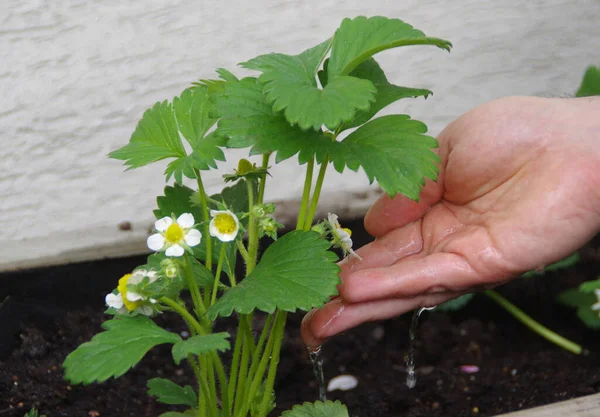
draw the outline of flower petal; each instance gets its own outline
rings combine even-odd
[[[118,294],[108,293],[105,298],[105,302],[108,306],[116,309],[120,309],[123,305],[123,300],[120,294]]]
[[[183,255],[184,253],[184,248],[177,244],[175,244],[166,249],[165,254],[166,256],[171,257],[179,257]]]
[[[185,229],[193,227],[193,226],[195,222],[193,215],[190,213],[183,213],[177,218],[177,222],[181,227]]]
[[[159,233],[157,233],[152,235],[147,238],[147,245],[151,250],[155,251],[159,251],[163,248],[165,241],[164,237]]]
[[[340,228],[340,225],[338,221],[338,217],[336,214],[332,213],[328,213],[328,221],[332,227],[336,228]]]
[[[136,311],[137,312],[143,315],[147,316],[151,316],[153,313],[153,309],[149,306],[142,305],[137,308]]]
[[[126,295],[127,300],[131,301],[132,302],[138,301],[143,299],[143,297],[137,293],[130,291],[128,291]]]
[[[155,229],[160,232],[165,232],[172,223],[173,221],[171,217],[163,217],[155,222]]]
[[[189,246],[195,246],[199,244],[201,240],[202,235],[201,234],[197,229],[191,229],[185,234],[184,239],[185,243]]]

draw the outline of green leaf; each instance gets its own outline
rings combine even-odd
[[[317,164],[322,162],[328,153],[341,154],[342,150],[339,146],[339,142],[332,141],[330,137],[311,130],[303,131],[298,127],[290,125],[284,116],[273,113],[271,106],[266,103],[262,90],[262,85],[254,78],[245,78],[239,82],[228,83],[224,93],[216,98],[221,117],[218,124],[217,134],[229,137],[227,147],[238,148],[251,147],[250,154],[254,155],[272,152],[276,152],[276,162],[280,162],[299,153],[299,160],[301,164],[316,156]],[[343,155],[339,155],[337,159],[343,159]]]
[[[328,78],[331,79],[336,76],[349,74],[363,62],[376,53],[392,48],[410,45],[433,45],[449,51],[452,46],[450,42],[441,39],[426,37],[424,33],[414,28],[410,25],[398,19],[391,19],[379,16],[368,18],[360,16],[353,19],[345,18],[335,34],[332,46],[330,61],[328,65]]]
[[[245,315],[256,309],[269,313],[273,312],[276,308],[291,312],[301,309],[306,311],[314,307],[320,307],[333,295],[337,293],[336,287],[340,281],[338,276],[339,268],[335,263],[337,256],[328,250],[331,243],[319,237],[318,233],[310,231],[293,231],[280,238],[267,249],[253,272],[236,287],[228,289],[220,299],[206,312],[212,320],[218,316],[230,316],[234,310]]]
[[[598,280],[587,281],[583,283],[579,286],[579,291],[590,294],[594,294],[595,290],[600,289],[600,279],[596,279]]]
[[[190,337],[189,339],[180,341],[175,344],[172,349],[172,353],[174,360],[177,365],[190,354],[199,355],[218,350],[222,352],[230,349],[230,344],[227,339],[230,335],[226,332],[222,332],[206,335],[198,335]]]
[[[161,417],[185,417],[196,416],[197,414],[193,411],[187,410],[189,411],[183,412],[185,413],[175,412],[167,412],[160,415],[158,416]]]
[[[344,405],[339,401],[331,402],[333,401],[320,402],[322,401],[317,401],[313,403],[304,402],[304,404],[293,406],[292,410],[285,411],[281,415],[281,417],[349,417],[348,411],[345,405]]]
[[[195,147],[191,154],[185,157],[179,158],[169,163],[165,171],[167,182],[173,175],[177,183],[181,184],[183,175],[194,180],[196,178],[195,169],[200,170],[208,170],[212,168],[217,168],[216,161],[226,161],[224,151],[219,147],[225,147],[227,142],[226,138],[216,135],[212,133],[203,138]]]
[[[448,312],[460,310],[470,302],[474,295],[475,294],[469,293],[471,294],[465,294],[454,299],[445,302],[435,307],[436,311]]]
[[[174,184],[174,186],[166,186],[164,190],[164,196],[157,196],[157,204],[158,208],[153,211],[156,218],[169,217],[173,215],[176,217],[184,213],[190,213],[193,215],[196,222],[200,222],[203,219],[202,208],[192,205],[191,198],[194,192],[191,188],[178,184]]]
[[[189,385],[182,387],[178,385],[170,380],[162,378],[154,378],[147,381],[148,391],[148,395],[157,397],[157,401],[165,404],[174,405],[187,405],[191,407],[194,407],[198,405],[197,401],[197,397],[193,388]]]
[[[355,70],[350,73],[351,76],[371,81],[375,86],[377,90],[374,103],[365,111],[359,111],[350,122],[344,123],[342,131],[359,126],[367,122],[381,110],[387,106],[401,99],[406,98],[427,97],[433,93],[430,90],[404,87],[394,85],[389,83],[383,71],[374,58],[369,58],[358,66]]]
[[[180,138],[172,106],[167,100],[156,104],[145,112],[136,129],[130,139],[129,144],[109,154],[110,157],[115,159],[124,160],[129,169],[133,169],[167,158],[172,157],[176,158],[185,157],[186,153]]]
[[[586,306],[589,308],[596,301],[596,297],[592,294],[583,292],[576,288],[573,288],[562,292],[556,297],[556,301],[568,307],[577,308],[581,306]]]
[[[258,79],[263,84],[267,102],[271,104],[276,112],[283,111],[288,122],[293,125],[297,125],[304,130],[312,129],[319,130],[323,124],[333,130],[343,122],[351,120],[357,110],[367,110],[374,99],[375,88],[370,81],[345,76],[335,77],[322,89],[318,88],[316,81],[316,74],[318,68],[329,48],[332,41],[328,40],[295,56],[275,53],[260,56],[241,64],[246,68],[263,72]]]
[[[208,88],[203,86],[184,90],[182,94],[174,99],[173,104],[178,127],[181,133],[189,143],[194,150],[199,146],[208,130],[216,123],[217,119],[210,116],[213,105],[209,99]]]
[[[425,184],[425,177],[435,181],[439,172],[438,164],[440,158],[430,149],[438,146],[437,141],[432,137],[425,135],[427,128],[423,123],[416,120],[412,120],[406,115],[390,115],[375,119],[365,124],[352,133],[341,142],[347,148],[351,158],[345,157],[349,168],[356,171],[361,165],[371,182],[376,178],[384,191],[391,197],[400,193],[418,202],[421,187]],[[332,158],[337,169],[343,166],[344,161],[336,159],[335,153]]]
[[[26,417],[38,417],[38,409],[32,408],[23,416]],[[47,417],[44,415],[40,416],[39,417]]]
[[[596,330],[600,330],[600,319],[598,311],[593,310],[588,306],[583,307],[579,307],[577,310],[577,315],[583,322],[586,326],[592,329]]]
[[[580,87],[576,94],[576,97],[580,97],[595,96],[600,95],[600,67],[589,66],[585,73]]]
[[[137,316],[133,318],[125,318],[109,320],[103,323],[102,327],[107,330],[93,337],[91,341],[82,344],[74,351],[68,355],[63,364],[65,371],[65,378],[74,384],[79,383],[88,384],[96,381],[101,382],[113,377],[118,377],[122,375],[139,362],[150,349],[157,345],[167,343],[175,343],[182,339],[177,335],[162,329],[147,317]]]

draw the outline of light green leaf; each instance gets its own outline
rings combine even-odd
[[[391,197],[400,193],[418,202],[421,187],[425,184],[425,177],[436,181],[439,170],[437,164],[440,158],[430,149],[438,146],[437,141],[432,137],[425,135],[427,128],[423,123],[416,120],[412,120],[406,115],[390,115],[375,119],[362,126],[345,138],[342,144],[346,146],[351,157],[346,160],[349,168],[356,171],[361,165],[371,182],[376,178],[384,191]],[[337,170],[342,165],[343,161],[333,159]]]
[[[579,291],[590,294],[594,294],[595,290],[600,289],[600,279],[596,279],[598,280],[594,280],[583,282],[579,287]]]
[[[310,231],[294,231],[285,235],[269,246],[254,271],[236,287],[228,289],[215,305],[209,308],[207,315],[213,319],[219,316],[229,316],[234,311],[245,315],[256,309],[269,313],[273,312],[276,308],[291,312],[301,309],[306,311],[314,307],[320,307],[333,295],[337,293],[336,287],[340,281],[338,276],[339,268],[335,263],[337,256],[328,250],[330,243],[320,237],[318,233]]]
[[[328,78],[331,79],[336,76],[348,75],[363,62],[370,57],[379,52],[392,48],[410,45],[433,45],[449,51],[452,43],[441,39],[426,37],[424,33],[414,28],[410,25],[398,19],[392,19],[379,16],[368,18],[360,16],[353,19],[347,18],[343,20],[334,37],[328,71]]]
[[[164,196],[157,196],[157,204],[158,208],[153,211],[154,214],[157,219],[168,216],[169,217],[173,215],[176,217],[184,213],[190,213],[193,215],[196,222],[200,222],[203,218],[202,211],[199,207],[192,205],[191,198],[194,193],[194,191],[188,187],[178,184],[174,184],[174,186],[166,186],[164,190]]]
[[[367,80],[344,76],[334,78],[322,89],[318,88],[316,81],[316,72],[332,41],[328,40],[295,56],[283,54],[272,54],[262,55],[242,64],[246,68],[263,72],[258,79],[263,84],[267,102],[271,104],[275,112],[283,111],[288,122],[293,125],[297,125],[304,130],[312,129],[319,130],[323,124],[333,130],[343,122],[351,120],[357,110],[367,110],[374,99],[375,87]]]
[[[180,341],[175,344],[172,349],[172,353],[174,360],[177,365],[182,361],[180,360],[187,358],[188,354],[199,355],[218,350],[222,352],[230,349],[230,344],[227,339],[230,335],[226,332],[223,332],[206,335],[198,335],[190,337],[189,339]]]
[[[333,401],[320,402],[322,401],[317,401],[313,403],[304,402],[304,404],[293,406],[292,410],[285,411],[281,415],[281,417],[349,417],[348,411],[345,405],[344,405],[339,401],[331,402]]]
[[[430,90],[404,87],[394,85],[389,83],[383,71],[374,58],[369,58],[358,66],[350,75],[359,78],[369,80],[374,84],[377,90],[374,103],[370,106],[368,110],[357,112],[353,119],[343,125],[343,130],[359,126],[365,123],[381,110],[387,106],[401,99],[406,98],[427,97],[433,93]]]
[[[191,407],[198,406],[197,397],[193,388],[189,385],[182,387],[168,379],[160,378],[153,378],[148,381],[147,385],[149,389],[147,393],[151,396],[157,397],[157,401],[165,404],[174,405],[187,405]]]
[[[147,110],[138,124],[136,129],[130,139],[130,143],[108,155],[115,159],[124,160],[129,169],[133,169],[167,158],[172,157],[176,158],[185,157],[186,153],[180,138],[172,106],[167,100],[160,103],[156,103],[152,108]]]
[[[600,67],[589,66],[585,73],[580,87],[576,94],[576,97],[580,97],[595,96],[600,95]]]
[[[113,377],[118,377],[122,375],[139,362],[150,349],[157,345],[167,343],[175,343],[182,339],[177,335],[162,329],[147,317],[137,316],[136,317],[115,319],[104,322],[102,326],[106,331],[100,333],[93,337],[91,341],[82,344],[74,351],[68,355],[63,364],[65,371],[65,378],[74,384],[80,383],[89,384],[95,381],[101,382]]]
[[[185,413],[175,412],[167,412],[160,415],[158,416],[161,417],[186,417],[195,416],[197,415],[196,412],[188,410],[189,411],[183,412]]]
[[[216,122],[215,118],[209,117],[213,106],[210,101],[207,87],[201,86],[184,90],[182,94],[174,99],[173,104],[178,127],[180,132],[190,144],[193,149],[197,149],[207,132]]]
[[[435,307],[435,311],[448,312],[460,310],[470,302],[474,295],[475,294],[469,293],[471,294],[465,294],[454,299],[445,302]]]
[[[303,131],[295,126],[291,126],[283,116],[274,113],[270,105],[266,103],[262,90],[262,85],[254,78],[246,78],[236,83],[228,83],[224,93],[217,97],[218,108],[222,117],[218,124],[217,134],[228,137],[228,147],[237,148],[251,147],[250,154],[254,155],[272,152],[276,152],[276,162],[280,162],[299,153],[299,162],[304,163],[315,156],[320,164],[328,153],[338,154],[342,153],[338,142],[333,142],[330,137],[311,130]],[[343,159],[341,154],[338,158]]]
[[[577,309],[577,315],[583,322],[586,326],[592,329],[596,330],[600,330],[600,319],[599,312],[591,309],[590,306],[582,306]]]
[[[562,292],[556,297],[556,301],[568,307],[577,308],[581,306],[587,306],[588,308],[596,301],[596,297],[592,294],[583,292],[576,288],[573,288]]]
[[[212,168],[217,168],[216,161],[226,161],[225,155],[221,147],[226,147],[226,138],[211,133],[198,142],[190,155],[179,158],[169,163],[165,171],[167,182],[173,175],[177,183],[182,184],[182,177],[185,176],[195,180],[196,176],[194,169],[201,170],[208,170]]]

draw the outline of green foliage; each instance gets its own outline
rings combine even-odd
[[[246,78],[238,82],[228,83],[223,94],[216,98],[218,108],[221,118],[218,123],[217,134],[222,135],[228,138],[227,147],[240,148],[251,147],[249,154],[253,155],[276,152],[275,159],[277,163],[289,158],[299,153],[299,160],[301,164],[316,156],[318,163],[322,162],[328,153],[332,152],[336,142],[332,142],[331,137],[322,134],[311,130],[304,132],[299,127],[290,125],[283,115],[274,113],[272,107],[267,103],[263,93],[263,86],[254,78]]]
[[[454,299],[445,302],[435,307],[436,311],[448,312],[460,310],[469,303],[472,299],[474,295],[473,293],[468,293],[470,294],[465,294]]]
[[[158,402],[171,405],[187,405],[191,407],[197,406],[198,402],[196,394],[193,388],[189,385],[182,387],[167,379],[161,378],[154,378],[147,381],[148,391],[148,395],[156,397]]]
[[[31,410],[24,415],[24,417],[38,417],[38,412],[37,409],[33,408]],[[40,416],[39,417],[47,417],[44,415]]]
[[[591,306],[599,301],[594,292],[596,289],[600,289],[600,280],[595,280],[582,283],[579,288],[573,288],[563,292],[558,295],[556,300],[563,305],[576,309],[576,314],[583,322],[588,327],[596,330],[600,329],[600,320],[599,311],[592,310]]]
[[[398,19],[392,19],[379,16],[368,18],[361,16],[352,19],[347,18],[343,20],[334,37],[328,71],[328,79],[330,80],[336,76],[348,75],[363,62],[378,52],[397,47],[412,45],[433,45],[448,51],[452,46],[450,42],[441,39],[426,37],[424,33],[414,28],[410,25]]]
[[[201,208],[192,204],[191,199],[194,191],[188,187],[178,184],[174,184],[174,186],[166,186],[164,190],[164,196],[157,196],[157,208],[153,212],[153,213],[157,219],[174,215],[176,217],[184,213],[190,213],[193,215],[196,222],[200,222],[202,220],[203,216]]]
[[[579,286],[579,291],[585,293],[590,294],[595,292],[595,290],[600,289],[600,279],[596,279],[598,280],[587,281],[583,283]]]
[[[129,170],[168,158],[177,158],[166,167],[165,174],[168,180],[172,175],[180,184],[184,175],[190,178],[196,178],[194,170],[207,170],[211,168],[216,168],[216,161],[224,161],[225,157],[220,147],[225,145],[225,139],[214,135],[203,136],[217,120],[212,117],[214,110],[209,98],[208,87],[200,86],[183,91],[180,97],[176,97],[171,105],[167,100],[157,103],[150,109],[145,112],[130,140],[129,144],[109,154],[110,157],[124,161]],[[193,152],[188,156],[180,137],[180,132],[190,145]]]
[[[65,371],[65,378],[74,384],[81,383],[86,384],[105,381],[111,377],[119,377],[140,361],[147,352],[153,347],[160,344],[178,342],[180,337],[159,327],[149,318],[141,316],[130,318],[113,319],[105,322],[101,325],[106,331],[98,334],[90,341],[82,344],[74,351],[68,355],[63,364]]]
[[[182,413],[180,412],[167,412],[160,415],[159,417],[188,417],[197,416],[197,415],[196,411],[192,410],[188,410],[188,411]]]
[[[581,85],[576,94],[576,97],[580,97],[595,96],[600,95],[600,67],[589,66],[586,71],[583,78]]]
[[[313,403],[304,402],[304,404],[293,406],[292,410],[285,411],[281,415],[281,417],[349,417],[348,411],[345,405],[344,405],[339,401],[331,402],[333,401],[320,402],[322,401],[317,401]]]
[[[263,72],[258,79],[263,84],[267,102],[272,105],[273,111],[278,112],[283,111],[288,122],[293,125],[297,125],[304,130],[310,129],[319,130],[323,124],[333,130],[343,121],[349,121],[358,110],[367,110],[374,99],[375,87],[369,81],[346,76],[336,77],[322,89],[317,86],[316,75],[319,66],[330,47],[331,40],[326,41],[295,56],[274,53],[260,56],[242,64],[246,68]]]
[[[549,265],[545,267],[541,270],[534,270],[526,272],[521,276],[525,277],[529,277],[539,275],[543,275],[547,272],[555,271],[561,269],[567,268],[576,264],[580,261],[580,256],[578,252],[576,252],[571,255],[555,263]]]
[[[227,339],[230,335],[226,332],[222,332],[205,335],[199,335],[193,336],[186,340],[181,340],[174,344],[172,349],[172,353],[175,363],[178,364],[190,354],[199,355],[215,351],[225,351],[230,349],[230,344]]]
[[[429,90],[404,87],[394,85],[388,82],[387,78],[379,65],[374,58],[369,58],[362,63],[350,73],[351,76],[371,81],[377,89],[374,102],[367,111],[361,111],[357,112],[353,119],[342,126],[342,130],[357,127],[369,121],[374,115],[387,106],[401,99],[406,98],[427,97],[433,93]]]
[[[333,295],[337,293],[336,286],[340,283],[338,275],[339,268],[335,263],[337,256],[328,250],[330,243],[320,237],[318,233],[307,231],[293,231],[281,237],[266,250],[255,270],[237,286],[228,290],[206,313],[212,320],[219,316],[229,316],[234,311],[243,314],[247,314],[257,309],[271,314],[276,308],[292,312],[298,309],[307,310],[316,307],[320,307]]]
[[[438,165],[439,157],[430,149],[438,146],[437,141],[432,137],[425,135],[427,128],[424,123],[411,119],[406,115],[389,115],[372,120],[353,132],[341,142],[349,150],[344,160],[337,159],[336,155],[332,155],[332,159],[337,170],[341,172],[340,168],[345,162],[351,170],[356,171],[359,166],[363,168],[370,181],[377,179],[383,190],[392,198],[399,192],[417,202],[425,177],[436,181],[439,171]]]

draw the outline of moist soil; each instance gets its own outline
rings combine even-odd
[[[578,356],[563,350],[532,333],[484,295],[478,295],[463,309],[454,313],[428,312],[422,314],[416,341],[417,386],[411,390],[406,387],[405,356],[408,350],[409,314],[384,322],[366,324],[331,340],[323,347],[324,369],[327,380],[343,373],[357,377],[358,386],[352,390],[328,392],[328,399],[340,400],[349,407],[350,416],[371,417],[407,417],[490,416],[574,398],[600,391],[600,338],[577,319],[573,311],[555,303],[554,298],[560,291],[598,277],[600,270],[600,240],[596,239],[581,250],[582,261],[570,268],[530,278],[522,278],[499,288],[499,292],[547,326],[588,349],[591,354]],[[192,372],[186,367],[173,365],[168,346],[156,347],[133,369],[119,379],[86,386],[71,386],[64,380],[61,365],[66,355],[102,329],[104,295],[113,289],[118,278],[145,261],[145,257],[131,257],[0,275],[0,417],[22,416],[33,406],[49,417],[65,416],[80,417],[118,416],[153,417],[177,407],[158,404],[146,394],[146,380],[159,376],[172,379],[181,385],[194,384]],[[276,417],[295,404],[317,400],[318,390],[307,353],[298,332],[302,313],[290,314],[278,375]],[[185,327],[178,318],[165,314],[157,320],[171,331],[184,332]],[[370,240],[357,221],[354,227],[357,246]],[[460,369],[465,365],[477,365],[478,372],[467,373]],[[220,325],[225,330],[234,331],[231,320]]]

